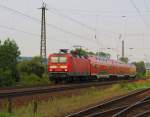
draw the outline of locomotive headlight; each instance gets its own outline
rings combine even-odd
[[[60,66],[60,68],[66,69],[68,67],[66,66]]]
[[[53,71],[51,68],[49,71]]]
[[[67,69],[64,70],[67,71]]]
[[[50,66],[50,68],[57,68],[57,66]]]

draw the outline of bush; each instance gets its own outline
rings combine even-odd
[[[146,71],[145,63],[142,61],[138,62],[134,62],[133,64],[136,66],[137,76],[141,77],[145,75]]]
[[[21,78],[20,82],[22,86],[23,85],[35,85],[39,83],[40,78],[34,74],[29,74],[31,75],[24,74]]]
[[[33,74],[34,74],[41,78],[43,76],[45,69],[43,65],[41,65],[40,61],[41,63],[41,61],[40,57],[34,57],[32,60],[28,61],[27,60],[19,62],[17,66],[17,68],[19,72],[20,76],[25,73],[26,74],[30,75]]]
[[[49,84],[50,83],[47,77],[39,78],[37,75],[33,74],[27,75],[29,74],[24,74],[21,78],[20,83],[21,85],[26,86],[40,85]]]
[[[17,66],[17,70],[19,71],[20,79],[21,77],[20,84],[23,85],[27,86],[32,85],[39,85],[48,84],[50,83],[48,79],[48,77],[45,71],[46,67],[45,66],[41,64],[41,58],[39,57],[35,57],[33,58],[31,59],[33,60],[28,60],[28,61],[26,60],[19,62]]]

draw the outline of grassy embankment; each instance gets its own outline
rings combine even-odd
[[[145,77],[146,75],[146,77],[150,77],[150,71],[146,71]]]
[[[127,93],[136,89],[139,89],[146,88],[150,87],[150,79],[146,80],[142,80],[135,83],[123,83],[115,85],[112,86],[103,90],[100,90],[93,87],[88,90],[77,96],[73,95],[70,97],[55,98],[53,101],[43,102],[41,102],[38,106],[38,113],[35,115],[33,115],[33,106],[34,105],[30,104],[27,106],[23,107],[20,109],[13,109],[14,113],[10,115],[7,113],[0,113],[0,117],[38,117],[60,117],[66,114],[67,113],[86,107],[86,106],[94,104],[109,98]]]

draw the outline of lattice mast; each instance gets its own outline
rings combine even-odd
[[[40,50],[40,55],[42,59],[41,63],[43,64],[44,62],[44,65],[47,61],[47,57],[46,46],[46,22],[45,13],[47,9],[46,6],[46,5],[43,1],[43,4],[41,8],[40,8],[42,11],[41,27],[41,37]]]

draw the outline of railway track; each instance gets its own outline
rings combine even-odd
[[[137,102],[132,105],[130,105],[130,106],[115,114],[113,117],[121,117],[119,116],[124,117],[129,117],[136,116],[137,117],[142,116],[142,115],[147,113],[148,115],[147,111],[148,113],[150,110],[150,96],[149,96],[145,98],[144,99]]]
[[[1,88],[0,91],[0,103],[1,109],[3,108],[3,104],[4,99],[7,99],[7,103],[8,107],[7,108],[9,113],[11,113],[13,108],[12,105],[20,105],[29,103],[29,102],[34,100],[35,103],[33,104],[36,105],[37,101],[42,99],[46,100],[50,98],[51,99],[53,99],[53,96],[60,95],[66,95],[66,92],[67,91],[70,93],[68,95],[75,91],[75,92],[79,89],[83,89],[91,87],[95,87],[102,88],[106,86],[112,86],[110,85],[115,84],[123,82],[133,82],[138,80],[140,79],[135,79],[137,80],[122,80],[118,81],[102,82],[92,82],[88,83],[72,84],[65,85],[47,86],[29,87],[25,88],[21,88],[19,89],[18,87],[13,89],[9,89],[7,88],[2,90]],[[22,98],[25,101],[21,101]],[[34,109],[37,110],[37,108]],[[20,101],[17,100],[19,99]],[[37,106],[33,106],[35,107]]]
[[[112,81],[96,82],[87,82],[75,84],[73,84],[75,83],[71,84],[63,85],[65,84],[57,85],[48,86],[50,85],[39,86],[27,87],[22,87],[18,88],[20,87],[8,88],[1,88],[0,91],[0,99],[7,98],[9,97],[10,98],[24,96],[26,96],[40,94],[48,93],[59,92],[67,91],[72,90],[85,88],[95,86],[93,87],[98,87],[110,85],[119,83],[124,82],[134,82],[142,79],[138,78],[137,79],[131,80],[122,80]],[[143,79],[144,80],[147,78]]]
[[[8,88],[4,89],[0,89],[0,103],[1,103],[4,101],[2,100],[7,98],[8,104],[8,112],[12,113],[12,105],[18,105],[18,103],[16,99],[26,99],[23,102],[23,104],[26,100],[28,104],[29,100],[30,101],[34,100],[35,103],[34,104],[35,110],[37,110],[36,106],[37,104],[37,100],[43,99],[47,99],[49,98],[53,99],[52,95],[53,96],[55,96],[56,92],[58,94],[63,94],[67,92],[65,91],[69,91],[70,93],[74,91],[78,91],[76,90],[81,89],[92,87],[94,86],[95,87],[102,88],[106,86],[110,86],[114,84],[121,83],[135,82],[142,79],[135,79],[133,80],[124,80],[101,82],[95,82],[75,84],[60,85],[46,86],[31,87],[23,88],[24,87],[20,88],[16,87],[11,89]],[[21,103],[21,102],[19,102],[19,106]],[[119,107],[118,109],[120,110]],[[145,113],[146,114],[149,112]],[[26,98],[27,96],[27,100]],[[42,94],[44,95],[41,95]]]
[[[123,96],[119,98],[108,101],[89,108],[73,114],[66,116],[69,117],[102,117],[130,117],[134,116],[141,117],[141,116],[143,117],[143,115],[147,117],[150,113],[150,89],[143,89],[145,90],[136,91],[127,95]],[[136,111],[133,111],[134,110]]]
[[[103,82],[98,82],[86,83],[74,84],[64,85],[48,86],[34,87],[26,88],[22,88],[6,89],[0,90],[0,99],[11,97],[11,98],[16,97],[22,96],[26,96],[38,94],[48,93],[57,92],[67,91],[69,90],[80,89],[89,87],[93,86],[98,87],[109,85],[110,85],[122,82],[128,82],[132,81],[131,82],[134,80],[121,80],[119,81]]]

